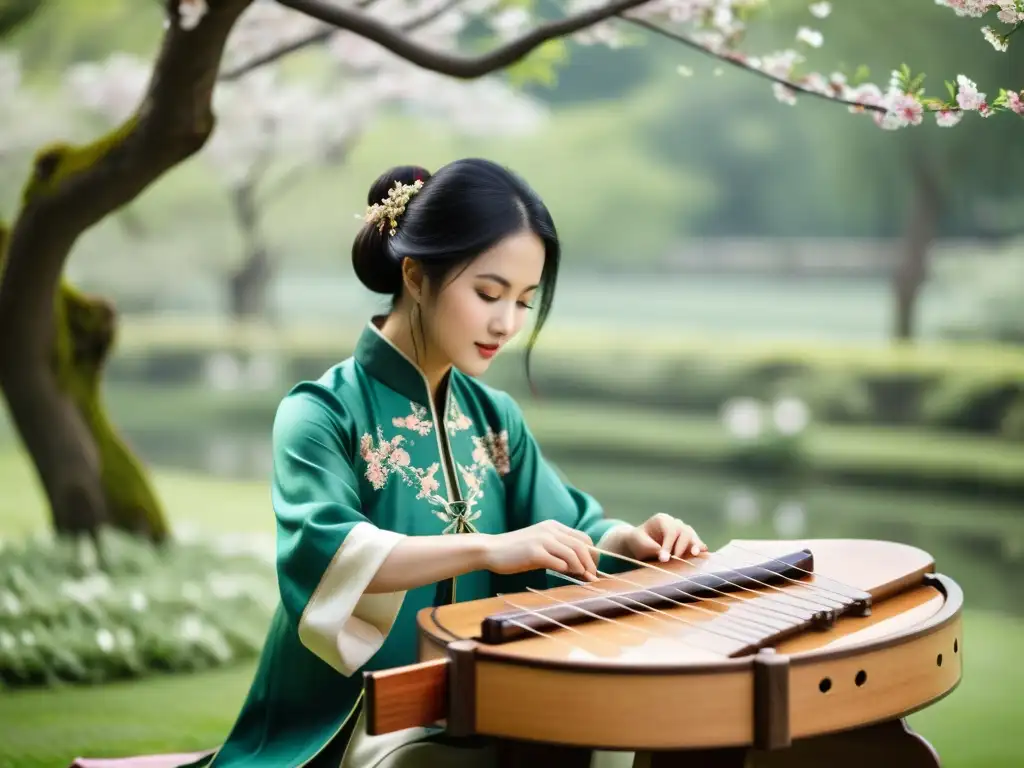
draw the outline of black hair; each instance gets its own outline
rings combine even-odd
[[[462,267],[505,238],[527,230],[531,231],[543,241],[545,256],[539,288],[540,297],[535,324],[526,349],[526,376],[530,380],[530,354],[552,306],[560,261],[560,244],[552,217],[538,194],[519,176],[505,167],[485,159],[467,158],[451,162],[434,173],[416,165],[402,165],[391,168],[376,179],[368,191],[367,206],[382,202],[396,183],[411,184],[421,179],[425,184],[410,200],[398,221],[395,235],[390,235],[390,221],[380,231],[375,223],[365,223],[354,239],[352,250],[353,267],[359,280],[373,292],[392,295],[392,307],[400,300],[403,291],[402,264],[404,258],[415,260],[433,285],[441,285],[451,272]]]

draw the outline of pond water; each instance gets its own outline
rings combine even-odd
[[[795,485],[752,480],[736,475],[703,471],[575,462],[571,456],[554,454],[550,457],[570,481],[597,497],[610,515],[637,523],[660,511],[690,521],[713,551],[732,539],[849,537],[882,539],[907,543],[921,548],[933,555],[938,570],[956,579],[965,590],[966,605],[1024,618],[1024,509],[970,496],[938,495],[816,484]],[[155,465],[186,469],[228,478],[267,479],[270,471],[269,435],[229,429],[204,430],[194,425],[188,429],[126,430],[126,435],[146,460]]]

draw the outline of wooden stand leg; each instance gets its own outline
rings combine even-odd
[[[874,725],[800,741],[787,748],[771,751],[724,749],[720,750],[637,753],[633,768],[687,768],[691,766],[707,768],[941,768],[939,756],[926,739],[913,731],[903,718]]]
[[[941,763],[936,752],[924,738],[913,732],[903,718],[866,727],[800,741],[789,748],[772,752],[756,752],[751,755],[751,768],[809,768],[825,765],[831,768],[940,768]]]

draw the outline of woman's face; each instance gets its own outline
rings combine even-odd
[[[425,330],[433,356],[453,365],[468,375],[479,376],[484,373],[499,350],[518,334],[524,325],[540,282],[545,258],[544,242],[530,230],[507,237],[463,268],[459,267],[438,292],[434,286],[425,285]]]

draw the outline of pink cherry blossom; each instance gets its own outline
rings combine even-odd
[[[956,98],[957,102],[961,109],[968,110],[979,110],[985,103],[986,94],[978,91],[975,83],[964,75],[960,74],[957,78],[958,90]]]
[[[940,110],[936,112],[936,122],[939,127],[952,127],[959,123],[962,118],[964,113],[962,111],[944,110]]]

